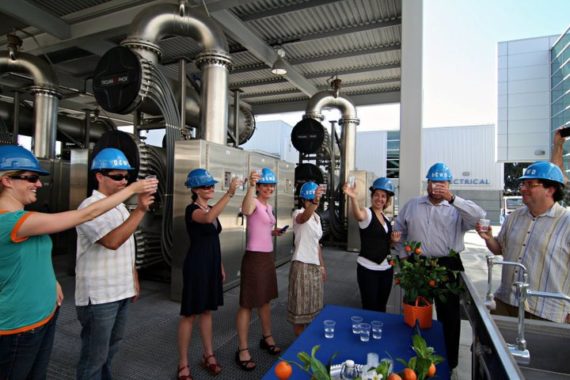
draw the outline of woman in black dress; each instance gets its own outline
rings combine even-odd
[[[188,362],[188,348],[190,344],[193,322],[195,317],[199,316],[199,324],[204,352],[202,358],[201,365],[214,375],[219,374],[222,370],[213,353],[212,336],[212,311],[223,305],[223,283],[225,275],[221,257],[219,234],[222,228],[217,218],[233,196],[240,182],[237,178],[233,179],[228,190],[214,206],[209,206],[208,201],[212,200],[215,192],[214,188],[217,181],[204,169],[194,169],[188,174],[186,185],[191,189],[193,202],[187,206],[185,216],[186,226],[190,241],[190,246],[183,265],[183,287],[181,307],[181,316],[178,333],[179,362],[178,367],[178,380],[191,380],[190,370]]]

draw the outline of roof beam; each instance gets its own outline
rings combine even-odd
[[[241,17],[241,20],[245,22],[253,20],[294,12],[311,8],[317,7],[328,4],[338,2],[343,0],[312,0],[304,2],[290,5],[286,6],[278,7],[260,12],[249,14],[251,15],[245,15]]]
[[[280,38],[269,41],[270,46],[278,44],[282,45],[286,45],[290,43],[295,43],[320,39],[327,38],[349,34],[391,27],[401,25],[401,19],[398,19],[393,20],[383,21],[355,26],[347,28],[342,28],[335,30],[323,31],[295,36],[284,36]]]
[[[400,63],[395,63],[397,64],[392,64],[372,66],[362,67],[337,71],[321,72],[317,73],[307,74],[304,76],[308,79],[324,78],[338,75],[338,76],[351,74],[366,73],[373,72],[377,70],[379,71],[391,69],[395,69],[400,68]]]
[[[164,2],[160,0],[155,0],[128,8],[122,9],[109,14],[101,14],[100,16],[91,18],[84,18],[77,22],[70,25],[71,36],[65,39],[57,38],[47,33],[41,33],[37,35],[23,39],[23,45],[21,50],[34,55],[38,55],[71,47],[78,46],[87,50],[87,44],[84,46],[77,44],[87,41],[85,38],[92,37],[90,38],[101,40],[114,37],[118,34],[127,33],[130,25],[138,13],[151,5],[162,3]],[[5,3],[2,0],[0,4]]]
[[[35,27],[60,39],[66,39],[71,37],[70,27],[66,22],[50,13],[32,4],[26,0],[0,1],[0,12],[4,13],[24,23]]]
[[[399,82],[401,78],[397,77],[392,78],[372,80],[354,82],[346,83],[343,82],[341,86],[341,90],[347,88],[364,86],[390,83]],[[264,96],[283,95],[294,94],[300,92],[297,90],[282,90],[284,91],[266,92],[262,92],[243,94],[241,96],[242,99],[253,98]],[[331,86],[317,86],[320,92],[329,88]]]
[[[292,112],[302,112],[306,110],[307,104],[307,100],[290,101],[280,101],[272,103],[252,105],[252,111],[255,115],[259,115],[275,113]],[[400,102],[400,91],[393,91],[389,92],[384,92],[372,94],[349,96],[350,99],[355,106],[376,105],[391,104]]]
[[[336,53],[312,57],[306,57],[294,59],[288,59],[288,62],[292,65],[296,65],[310,63],[324,62],[333,59],[349,58],[368,55],[401,50],[400,44],[397,44],[392,46],[382,46],[370,49],[366,49]],[[232,74],[254,72],[266,67],[266,66],[262,64],[238,68],[232,70]]]
[[[226,10],[225,10],[210,13],[221,24],[226,32],[234,39],[245,47],[255,56],[269,67],[273,65],[278,56],[276,52],[251,30],[238,18],[232,13]],[[285,61],[287,69],[287,74],[285,78],[296,87],[310,97],[318,91],[316,87],[306,80],[301,73]]]

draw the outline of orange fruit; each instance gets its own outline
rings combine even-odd
[[[392,260],[388,263],[392,266],[396,265],[395,264],[395,261],[393,260]]]
[[[402,379],[405,380],[417,380],[417,376],[414,370],[413,370],[409,368],[405,368],[401,373],[402,375]]]
[[[415,254],[420,255],[422,252],[421,247],[420,249],[419,247],[415,249]]]
[[[432,363],[429,368],[427,374],[428,377],[434,377],[436,373],[436,367],[434,363]]]
[[[395,373],[391,373],[387,378],[387,380],[402,380],[402,379],[399,375]]]
[[[289,363],[285,361],[282,361],[276,365],[275,369],[275,373],[278,379],[281,380],[287,380],[291,376],[293,371],[292,367]]]
[[[412,249],[411,246],[407,245],[405,247],[405,251],[407,252],[411,252]]]
[[[432,279],[428,281],[428,285],[433,288],[436,286],[436,281]]]

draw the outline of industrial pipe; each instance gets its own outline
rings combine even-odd
[[[159,4],[148,7],[139,13],[135,18],[128,38],[123,41],[122,45],[128,47],[144,59],[156,65],[159,63],[162,54],[158,42],[167,35],[184,36],[192,37],[205,48],[198,56],[196,60],[197,67],[202,71],[201,118],[200,124],[203,129],[203,139],[221,144],[226,144],[228,116],[228,79],[231,62],[226,38],[220,27],[202,11],[193,7],[190,14],[183,0],[180,5],[166,4]]]
[[[85,139],[85,121],[81,119],[59,115],[57,127],[58,134],[57,139],[61,141],[76,141],[83,142]],[[31,136],[34,131],[34,112],[29,108],[19,107],[19,118],[18,116],[19,133],[23,135]],[[97,141],[105,132],[116,129],[115,125],[109,120],[101,118],[91,120],[89,131],[89,137],[91,141]],[[0,102],[0,119],[6,120],[9,124],[14,124],[16,116],[14,110],[14,105],[6,102]]]
[[[11,46],[9,51],[0,52],[0,72],[23,73],[32,75],[34,85],[30,89],[34,97],[34,112],[33,153],[39,158],[47,158],[51,159],[55,158],[57,115],[60,94],[57,90],[58,84],[57,78],[51,66],[38,57],[23,53],[17,51],[17,47]]]
[[[322,121],[324,118],[321,111],[325,108],[336,108],[341,112],[342,116],[338,123],[343,127],[341,140],[342,144],[341,159],[343,164],[341,168],[340,178],[342,182],[346,182],[348,173],[355,169],[356,127],[360,121],[357,117],[356,109],[352,102],[347,98],[339,95],[338,90],[325,90],[317,93],[310,98],[303,118],[310,118]]]

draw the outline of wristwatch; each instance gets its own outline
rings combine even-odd
[[[448,202],[449,204],[453,204],[455,200],[455,198],[456,198],[454,194],[452,194],[452,196],[450,200]]]

